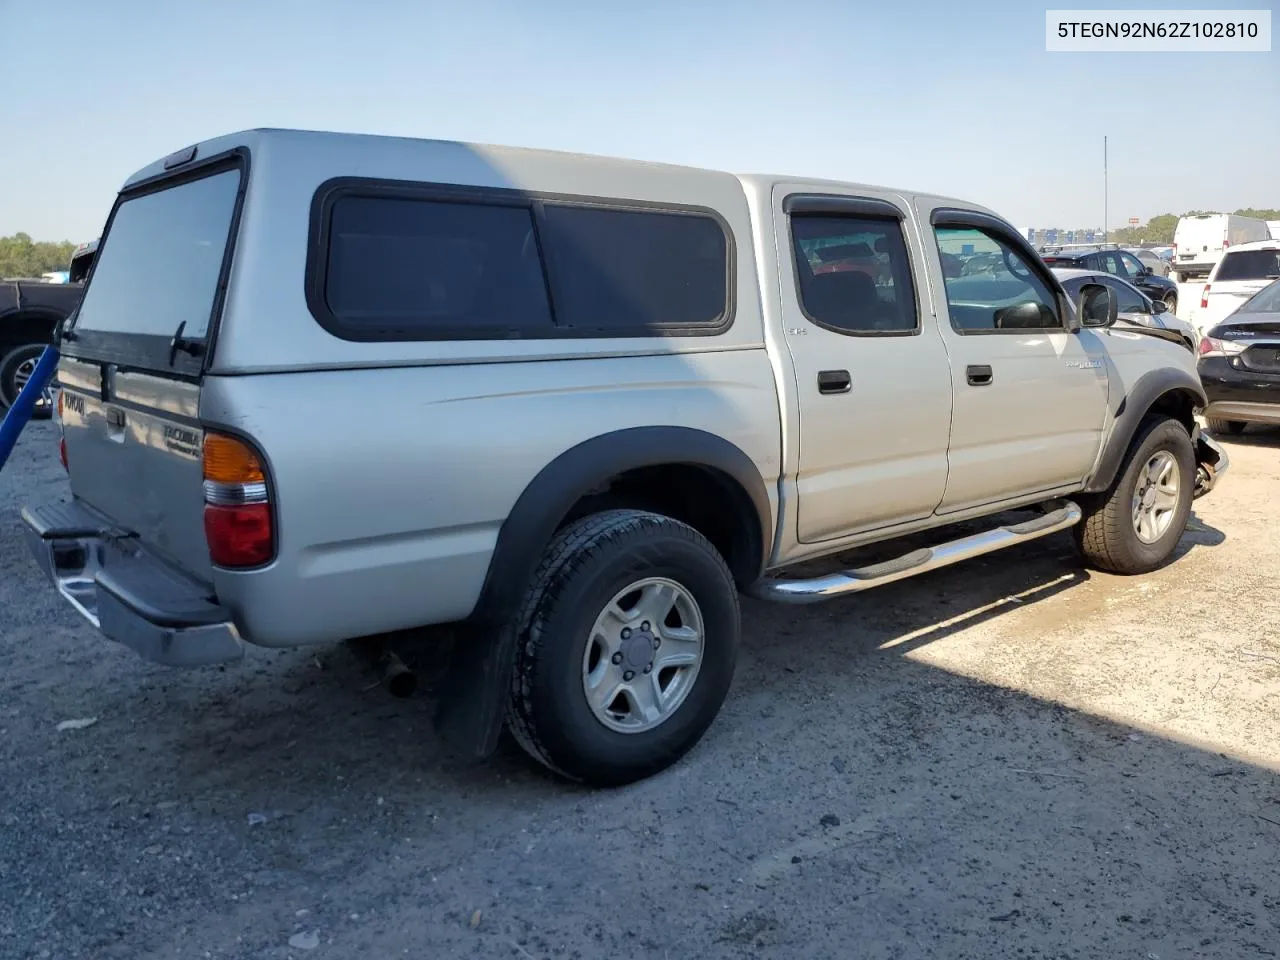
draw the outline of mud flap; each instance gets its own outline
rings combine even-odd
[[[517,632],[513,624],[477,623],[459,624],[456,631],[450,665],[442,684],[434,718],[435,731],[444,741],[469,759],[484,760],[496,750],[502,732],[509,700],[515,660]]]

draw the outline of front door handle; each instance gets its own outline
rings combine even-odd
[[[851,389],[851,374],[846,370],[826,370],[818,372],[818,386],[820,394],[839,394],[848,393]]]
[[[983,386],[990,385],[993,381],[993,372],[991,366],[987,365],[969,365],[966,369],[966,373],[967,383],[971,386]]]

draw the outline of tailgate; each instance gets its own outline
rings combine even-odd
[[[205,537],[199,401],[207,338],[224,296],[243,187],[242,161],[237,157],[205,164],[121,195],[109,220],[80,307],[68,327],[59,371],[66,456],[73,495],[121,527],[137,534],[147,547],[187,572],[207,580],[213,573]]]
[[[64,357],[58,369],[62,391],[62,419],[71,490],[78,499],[133,533],[158,554],[202,580],[212,576],[203,523],[202,434],[198,419],[199,385],[139,372],[125,372]]]

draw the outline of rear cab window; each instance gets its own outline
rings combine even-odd
[[[710,211],[642,207],[560,197],[536,197],[509,190],[461,189],[432,184],[347,181],[320,187],[313,208],[312,252],[307,287],[311,313],[322,326],[341,339],[363,341],[464,340],[577,337],[698,336],[723,332],[732,323],[733,256],[728,227]]]
[[[86,290],[69,327],[67,354],[152,370],[198,375],[203,366],[203,348],[220,305],[246,173],[243,156],[207,164],[180,177],[166,179],[121,194],[100,244]],[[172,341],[179,336],[189,345],[187,350],[172,350]]]

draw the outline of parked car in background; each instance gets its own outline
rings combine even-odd
[[[95,240],[81,244],[74,250],[68,272],[68,282],[75,283],[83,283],[95,261],[100,240]]]
[[[1143,292],[1149,299],[1162,301],[1170,313],[1176,312],[1178,304],[1178,289],[1176,283],[1163,276],[1157,275],[1131,252],[1119,249],[1102,248],[1091,250],[1063,250],[1043,254],[1044,262],[1052,268],[1068,268],[1108,274],[1129,282]]]
[[[1157,300],[1153,301],[1134,285],[1113,275],[1076,269],[1054,268],[1052,272],[1073,299],[1078,299],[1086,284],[1096,283],[1109,287],[1116,297],[1119,322],[1125,324],[1175,333],[1184,345],[1194,351],[1199,340],[1194,327],[1168,310],[1163,301]]]
[[[1174,281],[1184,282],[1208,275],[1227,249],[1243,244],[1271,239],[1266,221],[1229,214],[1203,214],[1180,218],[1175,229],[1175,244]]]
[[[1170,263],[1155,250],[1142,248],[1129,248],[1125,252],[1132,254],[1142,264],[1151,270],[1153,275],[1160,277],[1167,277],[1170,271]]]
[[[1196,327],[1203,332],[1223,319],[1280,276],[1280,241],[1267,240],[1229,248],[1214,268],[1203,288],[1198,309],[1194,311],[1191,318]]]
[[[31,376],[44,349],[52,342],[55,329],[75,308],[81,297],[83,284],[79,282],[54,283],[38,280],[0,280],[0,412],[12,405]],[[48,387],[37,401],[33,417],[49,418],[53,408],[53,387]]]
[[[1209,430],[1238,435],[1250,423],[1280,425],[1280,280],[1276,280],[1243,303],[1221,321],[1208,329],[1200,344],[1198,368],[1208,402],[1204,412]]]
[[[1271,239],[1280,240],[1280,220],[1275,221],[1267,221],[1267,224]]]

